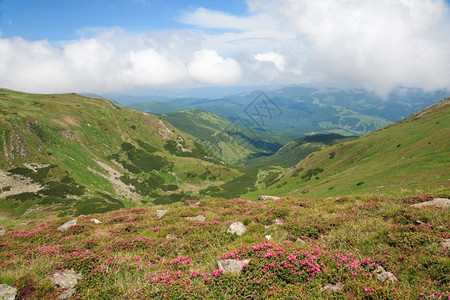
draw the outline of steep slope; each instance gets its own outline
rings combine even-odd
[[[0,208],[4,211],[20,214],[30,210],[33,205],[40,207],[44,204],[65,213],[84,213],[110,210],[142,202],[168,203],[188,198],[210,185],[219,185],[242,174],[238,171],[228,167],[214,157],[210,152],[166,122],[152,115],[129,110],[113,104],[105,99],[86,98],[77,94],[47,95],[30,94],[1,89],[0,97]]]
[[[258,193],[267,193],[281,195],[316,197],[368,194],[388,194],[405,195],[416,194],[420,192],[449,194],[450,180],[450,98],[446,98],[438,103],[396,124],[384,128],[355,140],[332,146],[311,154],[292,168],[286,171],[279,177],[270,182],[266,182],[267,187],[261,189]],[[248,196],[256,197],[256,192]]]
[[[158,114],[160,117],[168,121],[180,130],[191,135],[195,139],[226,162],[247,165],[248,160],[254,157],[267,156],[276,152],[283,145],[279,142],[271,141],[272,137],[264,133],[255,131],[231,122],[225,120],[213,113],[195,109],[178,112]]]

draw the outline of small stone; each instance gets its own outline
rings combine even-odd
[[[178,237],[174,234],[169,233],[169,234],[166,235],[166,239],[178,239]]]
[[[265,237],[267,240],[271,240],[271,235],[265,235]]]
[[[279,220],[278,218],[274,220],[274,224],[279,226],[284,224],[284,223],[280,218]]]
[[[77,219],[75,219],[70,221],[69,221],[58,227],[57,230],[63,231],[68,229],[68,228],[77,224]]]
[[[193,221],[197,221],[204,222],[205,221],[205,217],[203,215],[199,215],[195,217],[187,217],[184,219],[188,220]]]
[[[446,248],[450,248],[450,239],[445,239],[442,244],[443,247]]]
[[[101,224],[102,222],[97,219],[94,218],[90,220],[92,222],[96,224]]]
[[[305,244],[306,242],[306,241],[300,238],[297,238],[296,241],[302,243],[300,244]]]
[[[393,282],[397,281],[397,279],[394,274],[393,274],[390,272],[385,271],[385,270],[382,266],[378,266],[378,267],[375,271],[377,274],[377,279],[382,282],[388,281],[389,282]]]
[[[167,212],[167,210],[158,210],[157,209],[156,214],[158,218],[162,218]]]
[[[436,206],[445,208],[449,208],[450,206],[450,200],[446,198],[434,198],[433,200],[420,203],[417,203],[410,206],[413,207],[419,207],[432,206]]]
[[[16,297],[17,293],[17,289],[6,284],[0,284],[0,299],[5,300],[14,300]]]
[[[0,229],[0,236],[5,234],[6,233],[5,229]]]
[[[278,200],[281,198],[279,197],[266,195],[262,195],[257,198],[260,200]]]
[[[342,283],[338,282],[337,284],[327,284],[322,290],[330,292],[338,292],[343,289],[344,285]]]
[[[239,236],[240,236],[246,232],[246,226],[241,222],[236,222],[232,223],[227,231],[227,233],[235,234]]]
[[[82,277],[81,273],[77,273],[72,269],[70,270],[58,271],[48,277],[53,283],[56,287],[62,289],[62,293],[59,295],[58,299],[68,299],[72,297],[76,292],[75,287],[77,283]]]
[[[250,260],[248,259],[243,260],[241,261],[233,259],[225,259],[227,260],[222,260],[217,262],[219,269],[225,272],[236,273],[240,273],[240,272],[244,266],[248,264]]]

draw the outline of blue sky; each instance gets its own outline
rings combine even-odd
[[[94,92],[98,93],[180,87],[231,86],[316,83],[329,82],[365,88],[384,95],[396,87],[417,87],[427,90],[450,89],[450,0],[361,0],[357,1],[343,0],[271,0],[224,1],[104,0],[0,0],[0,87],[33,92]]]

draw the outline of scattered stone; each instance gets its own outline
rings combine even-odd
[[[204,222],[205,221],[205,217],[203,215],[199,215],[195,217],[187,217],[184,219],[188,220],[193,221],[197,221]]]
[[[240,273],[240,272],[244,266],[248,264],[250,260],[248,259],[243,260],[241,261],[233,259],[225,259],[227,260],[222,260],[217,262],[219,269],[225,272],[236,273]]]
[[[415,224],[418,225],[424,225],[427,224],[423,222],[418,220],[415,220]]]
[[[305,244],[306,242],[306,241],[300,238],[296,238],[298,239],[295,241],[302,243],[300,244]]]
[[[410,206],[415,207],[433,206],[436,206],[445,208],[449,208],[450,206],[450,200],[446,198],[434,198],[433,200],[420,203],[417,203]]]
[[[378,266],[376,270],[375,271],[377,274],[377,279],[382,282],[388,281],[389,282],[393,282],[397,281],[397,279],[394,274],[393,274],[390,272],[385,271],[385,270],[382,266]]]
[[[169,233],[169,234],[166,235],[166,239],[178,239],[178,237],[174,234]]]
[[[63,292],[59,295],[58,299],[68,299],[72,297],[76,292],[75,287],[77,283],[82,277],[81,273],[77,273],[73,270],[66,270],[62,271],[58,271],[48,277],[58,289],[59,287]]]
[[[62,231],[67,230],[68,228],[77,224],[77,219],[75,219],[70,221],[69,221],[58,227],[57,230]]]
[[[442,246],[445,248],[449,248],[450,250],[450,239],[445,239],[442,244]]]
[[[265,237],[268,241],[269,240],[271,239],[271,235],[265,235]]]
[[[94,218],[90,220],[92,222],[96,224],[101,224],[102,222],[97,219]]]
[[[167,212],[167,210],[158,210],[157,209],[156,214],[158,218],[162,218]]]
[[[17,289],[6,284],[0,284],[0,299],[5,300],[14,300],[16,297],[17,293]]]
[[[241,222],[236,222],[232,223],[227,231],[227,233],[235,234],[239,236],[240,236],[246,232],[246,226]]]
[[[262,195],[257,198],[260,200],[278,200],[281,198],[279,197],[266,195]]]
[[[284,224],[283,220],[277,218],[277,219],[274,220],[274,224],[280,226],[278,225],[283,225]]]
[[[0,236],[4,235],[6,233],[5,229],[0,229]]]
[[[344,285],[342,283],[338,282],[337,284],[328,284],[322,289],[323,291],[334,292],[338,292],[343,289]]]

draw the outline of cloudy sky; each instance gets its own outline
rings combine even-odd
[[[330,82],[366,88],[382,95],[397,87],[418,87],[427,90],[450,88],[450,0],[264,0],[230,1],[172,0],[0,0],[0,87],[32,92],[91,92],[100,93],[155,88],[280,84],[293,84]]]

